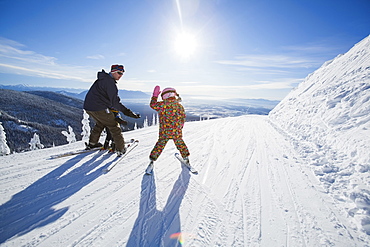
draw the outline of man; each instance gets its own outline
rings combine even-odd
[[[115,119],[115,112],[121,111],[125,115],[134,118],[140,118],[140,114],[136,114],[122,104],[120,103],[120,99],[118,95],[117,81],[120,79],[125,71],[123,65],[112,65],[110,73],[106,73],[104,70],[98,72],[97,79],[89,90],[85,98],[84,104],[84,108],[89,115],[94,119],[96,123],[90,135],[88,147],[87,148],[101,147],[103,145],[99,141],[101,133],[106,126],[111,133],[116,146],[116,151],[118,156],[123,155],[126,151],[123,138],[119,124]]]

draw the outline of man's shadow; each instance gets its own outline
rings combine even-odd
[[[182,167],[182,171],[173,187],[163,211],[156,210],[156,190],[154,174],[152,176],[144,175],[142,180],[141,189],[140,207],[139,214],[136,220],[128,241],[127,247],[140,246],[140,247],[159,246],[181,246],[181,245],[177,238],[171,238],[171,235],[177,233],[181,233],[181,225],[179,211],[180,206],[189,184],[190,176],[189,169]]]
[[[15,236],[21,236],[35,229],[52,223],[56,221],[68,211],[68,207],[58,209],[52,208],[56,205],[62,202],[90,183],[102,174],[103,169],[107,167],[109,163],[103,167],[96,169],[101,163],[98,159],[103,153],[100,153],[95,155],[89,160],[72,170],[68,171],[82,159],[86,154],[79,155],[65,162],[65,163],[41,178],[22,191],[16,194],[7,202],[0,206],[0,244]]]

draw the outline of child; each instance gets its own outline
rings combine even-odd
[[[185,162],[189,164],[189,160],[188,157],[190,154],[188,149],[182,138],[182,129],[185,122],[186,115],[183,107],[180,103],[181,99],[174,88],[165,88],[162,93],[161,96],[163,100],[158,102],[157,100],[160,93],[160,87],[157,85],[154,89],[152,99],[151,97],[150,107],[158,112],[160,125],[159,128],[159,136],[158,140],[150,154],[150,163],[146,171],[147,174],[151,174],[153,169],[154,161],[156,161],[162,152],[170,138],[173,140],[176,146]]]

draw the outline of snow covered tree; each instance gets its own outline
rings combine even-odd
[[[76,142],[75,132],[74,134],[73,129],[71,126],[68,126],[68,129],[69,133],[66,131],[62,131],[61,133],[65,136],[67,137],[67,142],[70,144]]]
[[[137,124],[135,121],[134,130],[137,130],[138,129]]]
[[[156,126],[159,125],[159,118],[158,114],[153,113],[153,117],[152,126]]]
[[[143,128],[147,128],[149,126],[148,123],[148,118],[146,117],[143,124]]]
[[[44,146],[45,145],[41,144],[39,136],[37,133],[34,133],[33,139],[32,137],[29,144],[30,146],[30,150],[35,150],[44,148]]]
[[[90,132],[91,128],[90,130],[89,119],[89,115],[85,112],[87,111],[83,110],[83,118],[81,122],[82,124],[82,133],[81,133],[83,141],[84,139],[88,139],[90,135]]]
[[[153,113],[152,125],[150,126],[154,126],[157,125],[156,115],[157,114]]]
[[[7,144],[6,138],[6,134],[3,127],[1,121],[0,123],[0,155],[6,155],[10,154],[10,149]]]

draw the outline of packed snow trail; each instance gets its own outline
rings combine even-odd
[[[136,138],[141,144],[126,157],[108,175],[102,172],[114,160],[115,156],[100,152],[50,160],[49,156],[83,147],[83,142],[52,148],[0,157],[0,246],[198,246],[370,246],[369,236],[353,226],[346,213],[323,188],[306,160],[296,152],[288,137],[273,127],[266,116],[244,116],[240,117],[185,123],[184,139],[191,152],[191,164],[199,171],[198,175],[190,174],[188,169],[182,167],[174,156],[176,149],[171,140],[155,164],[153,176],[143,174],[149,162],[148,156],[157,139],[157,126],[124,133],[126,139]]]

